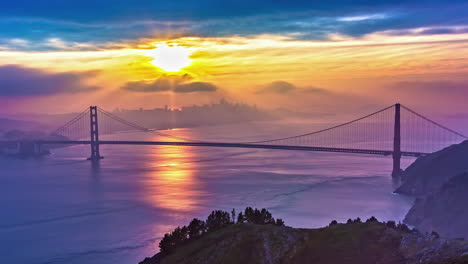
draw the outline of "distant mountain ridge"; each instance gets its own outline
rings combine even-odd
[[[44,127],[41,123],[33,121],[29,121],[13,119],[5,118],[0,118],[0,133],[5,132],[11,130],[36,130],[40,129]]]

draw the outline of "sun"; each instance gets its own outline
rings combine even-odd
[[[177,72],[181,70],[181,69],[190,65],[191,61],[189,57],[191,53],[189,49],[184,47],[179,46],[159,45],[156,48],[147,52],[147,55],[154,58],[151,62],[154,66],[158,67],[168,72]]]

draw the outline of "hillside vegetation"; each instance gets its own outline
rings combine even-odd
[[[233,263],[269,264],[290,263],[339,264],[346,263],[373,264],[397,264],[436,263],[460,256],[468,250],[468,243],[461,241],[442,240],[437,234],[422,234],[415,230],[411,230],[405,225],[392,222],[383,223],[379,222],[374,217],[363,223],[358,219],[349,221],[345,224],[340,224],[333,221],[328,227],[317,229],[302,229],[273,224],[258,224],[246,222],[229,224],[181,244],[169,252],[163,251],[150,258],[145,259],[141,264],[184,264],[201,263],[205,264],[224,263],[228,264]]]

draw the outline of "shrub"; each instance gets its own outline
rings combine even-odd
[[[402,223],[400,223],[397,225],[397,229],[404,232],[408,233],[412,232],[411,231],[407,225]]]
[[[279,218],[277,220],[276,218],[276,222],[275,225],[278,226],[284,226],[285,225],[284,221],[280,218]]]
[[[396,225],[395,221],[388,221],[386,224],[387,227],[392,228],[396,228]]]
[[[431,236],[435,238],[436,239],[440,238],[440,236],[436,231],[432,231]]]

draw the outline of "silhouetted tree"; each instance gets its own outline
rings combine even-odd
[[[196,218],[194,218],[190,223],[188,227],[188,233],[189,239],[196,239],[198,238],[205,233],[206,229],[205,222]]]
[[[170,254],[171,253],[179,246],[183,244],[188,241],[188,228],[185,226],[181,227],[177,227],[174,231],[168,234],[165,234],[163,238],[159,243],[160,251],[166,253]]]
[[[285,225],[284,221],[280,218],[279,218],[277,220],[276,218],[276,222],[275,225],[278,226],[284,226]]]
[[[331,227],[339,224],[338,223],[336,220],[334,220],[330,222],[329,227]]]
[[[245,219],[246,222],[250,222],[253,217],[254,211],[251,207],[246,207],[244,211],[244,215]]]
[[[247,207],[244,212],[244,214],[246,222],[256,224],[275,224],[275,220],[272,216],[270,212],[269,212],[264,208],[260,210],[256,209],[252,209],[251,207]]]
[[[347,222],[347,224],[352,224],[353,222],[353,220],[352,219],[348,219]]]
[[[166,233],[161,241],[160,240],[159,247],[161,252],[169,254],[172,253],[175,248],[175,244],[173,241],[171,233]]]
[[[175,249],[191,240],[197,239],[207,232],[215,231],[215,230],[220,229],[236,222],[235,219],[236,213],[234,208],[231,213],[219,210],[212,211],[205,222],[196,218],[193,219],[188,226],[178,227],[171,232],[164,235],[163,239],[159,242],[160,251],[163,253],[168,254],[172,253]],[[256,224],[271,224],[279,226],[284,226],[284,222],[281,218],[276,220],[271,216],[273,215],[264,208],[260,210],[247,207],[244,212],[244,215],[241,211],[237,217],[237,223],[242,223],[246,222]]]
[[[173,240],[176,245],[180,245],[188,240],[188,230],[186,226],[181,227],[177,227],[172,233]]]
[[[244,223],[245,222],[245,218],[242,212],[241,211],[238,215],[237,219],[237,223],[240,224]]]
[[[275,220],[270,212],[263,208],[261,211],[261,224],[275,224]]]
[[[355,223],[361,223],[361,219],[359,217],[355,219],[354,222]]]
[[[366,220],[366,223],[378,222],[378,221],[373,215],[372,217]]]
[[[231,222],[229,213],[224,211],[218,210],[211,212],[206,221],[206,226],[208,231],[211,231],[219,229],[224,227],[230,224]]]
[[[234,207],[231,212],[231,221],[234,225],[236,222],[236,212]]]

